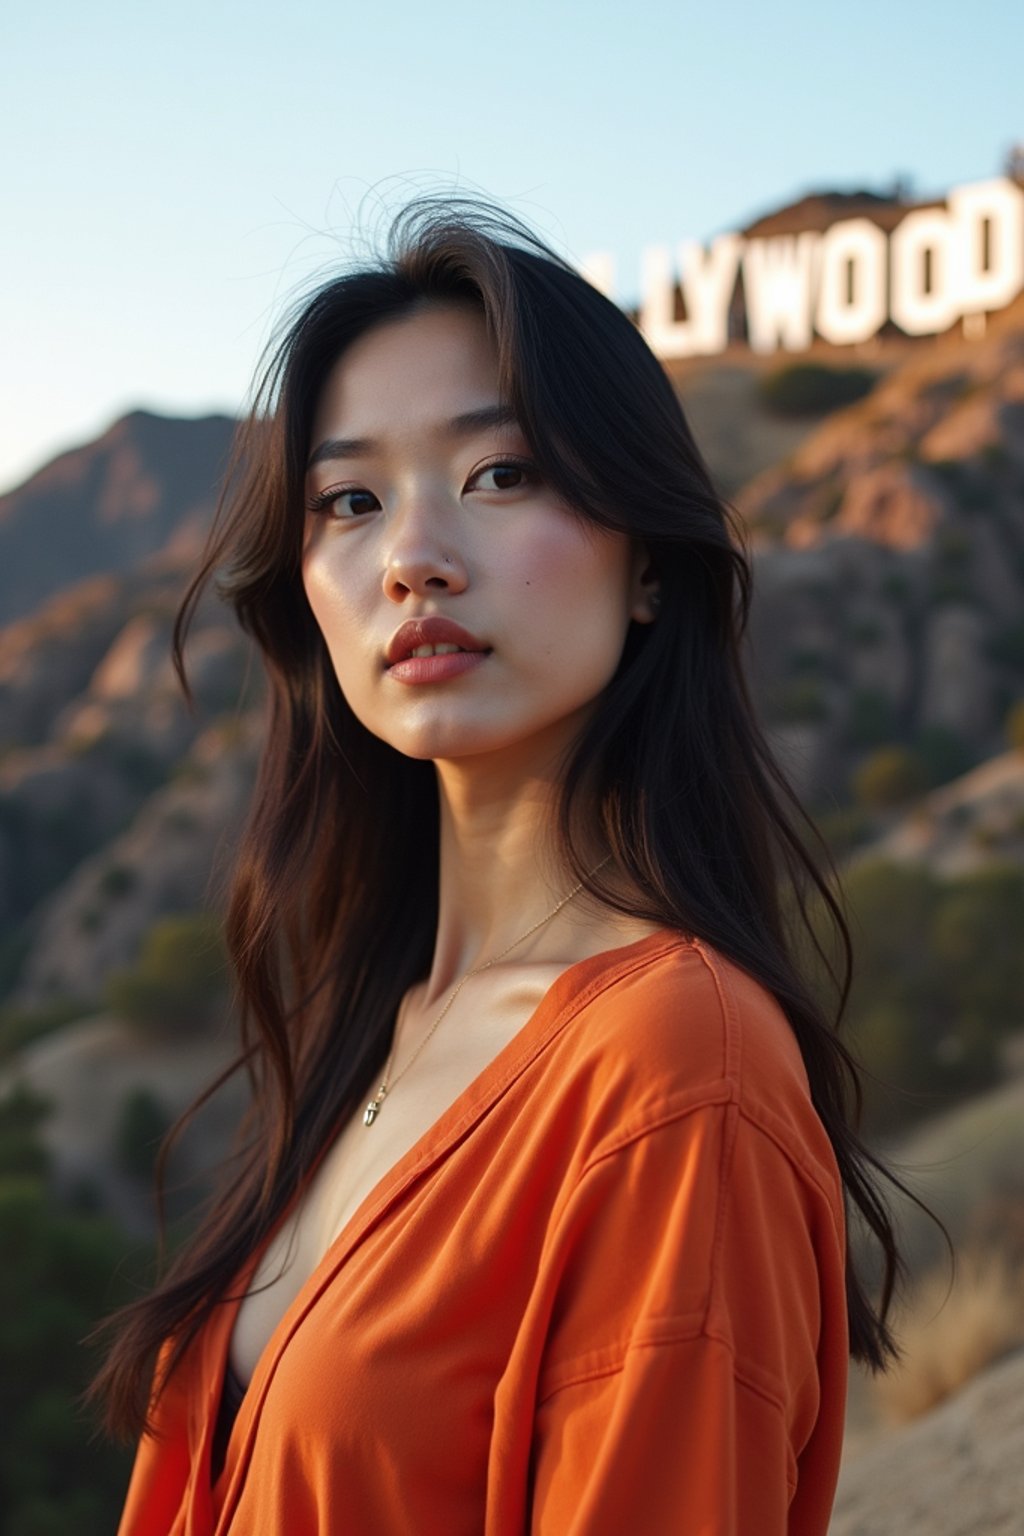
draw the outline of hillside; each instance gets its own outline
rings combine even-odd
[[[61,1194],[95,1202],[144,1239],[155,1221],[146,1178],[124,1165],[126,1126],[169,1121],[227,1064],[236,1042],[223,994],[191,1000],[170,1025],[111,1008],[111,978],[147,979],[155,941],[177,919],[187,940],[219,906],[258,758],[262,728],[260,671],[229,613],[210,596],[199,607],[187,656],[198,709],[186,710],[169,659],[171,625],[212,509],[232,424],[225,419],[172,423],[134,412],[97,441],[60,458],[0,505],[0,735],[0,1094],[26,1080],[54,1106],[44,1131]],[[1008,749],[1007,726],[1024,697],[1024,309],[1018,304],[979,342],[956,337],[872,350],[879,383],[856,405],[794,420],[773,414],[760,388],[787,360],[727,356],[671,372],[713,474],[750,528],[755,592],[747,655],[756,700],[779,755],[852,876],[880,861],[950,882],[1024,867],[1024,751]],[[985,970],[991,996],[916,991],[915,956],[864,943],[871,910],[857,939],[891,984],[867,1018],[871,1060],[885,1081],[903,1071],[903,1101],[916,1114],[940,1101],[930,1059],[992,1029],[986,1078],[968,1079],[959,1057],[948,1068],[962,1102],[886,1142],[898,1170],[947,1223],[958,1249],[1024,1237],[1022,1166],[1024,1022],[1006,999],[1004,955]],[[1010,1436],[1019,1434],[1020,1354],[994,1355],[985,1343],[960,1390],[902,1429],[887,1425],[863,1372],[851,1371],[847,1445],[831,1536],[896,1531],[941,1536],[1007,1529],[1020,1500]],[[246,1100],[239,1077],[200,1114],[170,1165],[172,1220],[189,1210],[188,1177],[198,1185],[223,1156]],[[1006,927],[992,891],[973,903],[952,883],[927,938],[976,958]],[[947,1262],[939,1231],[903,1196],[893,1202],[913,1282]],[[967,1357],[970,1329],[958,1298],[945,1313],[944,1353]],[[897,1024],[913,1051],[896,1062]]]
[[[857,767],[877,748],[898,743],[915,753],[929,788],[1002,750],[1008,712],[1024,690],[1024,312],[1018,305],[980,343],[947,336],[895,368],[862,400],[834,413],[784,462],[756,476],[736,498],[754,543],[758,588],[749,654],[767,711],[807,793],[820,804],[850,796]]]
[[[1019,528],[1013,527],[1012,510],[1024,463],[1024,295],[990,321],[985,339],[968,341],[952,332],[909,354],[867,397],[837,412],[787,458],[752,478],[737,501],[751,527],[766,539],[780,539],[795,550],[813,547],[856,535],[899,551],[917,548],[941,530],[969,524],[979,512],[994,510],[993,540],[1006,539],[1019,551]],[[1002,595],[995,562],[986,559],[979,577]]]
[[[879,383],[863,400],[820,418],[775,418],[759,393],[759,382],[779,361],[732,357],[676,366],[673,377],[716,477],[725,482],[742,466],[754,475],[734,498],[752,530],[755,595],[747,652],[753,687],[774,744],[798,790],[844,847],[875,844],[886,853],[919,846],[926,818],[982,862],[999,849],[1020,858],[1015,760],[981,769],[1005,750],[1007,715],[1024,693],[1024,311],[1018,304],[976,342],[950,335],[917,347],[900,344],[877,355]],[[225,418],[172,423],[134,412],[93,444],[62,456],[7,499],[0,513],[0,549],[43,548],[32,520],[52,493],[77,521],[96,573],[67,587],[78,544],[46,540],[49,599],[0,631],[0,995],[26,1008],[66,994],[96,1001],[105,967],[131,964],[148,923],[206,900],[211,819],[236,826],[253,769],[254,746],[226,727],[198,747],[199,736],[236,716],[249,651],[228,613],[209,596],[200,609],[189,653],[198,713],[185,710],[169,662],[170,627],[210,511],[231,425]],[[903,753],[906,784],[877,803],[859,799],[865,767],[894,747]],[[981,820],[966,810],[953,781],[973,769],[1006,781]],[[221,774],[230,805],[199,782]],[[147,558],[121,537],[130,522]],[[115,567],[103,529],[117,530]],[[34,591],[31,560],[19,600]],[[259,701],[256,668],[249,705]]]
[[[239,700],[247,653],[243,638],[216,604],[205,602],[198,614],[188,658],[198,713],[187,711],[169,660],[171,625],[185,582],[187,563],[164,559],[127,574],[96,577],[52,598],[39,612],[0,631],[0,927],[0,995],[9,988],[42,903],[83,861],[123,831],[146,799],[173,777],[201,729]]]
[[[236,422],[228,417],[170,418],[136,410],[115,422],[100,438],[60,454],[22,484],[0,497],[0,627],[33,613],[45,601],[87,577],[127,572],[160,552],[192,560],[208,526],[225,471]],[[697,371],[683,370],[679,378],[698,438],[726,494],[797,447],[814,427],[811,421],[780,421],[759,406],[756,389],[759,363],[726,362]]]
[[[911,1425],[877,1438],[871,1447],[844,1457],[828,1536],[1019,1536],[1024,1498],[1024,1464],[1018,1450],[1024,1441],[1024,1349],[1023,1345],[971,1381],[962,1391]]]
[[[29,1045],[15,1063],[0,1068],[0,1099],[18,1083],[27,1084],[51,1106],[42,1135],[52,1161],[52,1188],[61,1200],[88,1202],[110,1213],[132,1235],[151,1242],[156,1232],[156,1212],[150,1180],[120,1166],[119,1143],[128,1106],[142,1091],[156,1108],[166,1128],[231,1061],[238,1047],[226,1019],[220,1028],[159,1036],[138,1030],[109,1014],[96,1014]],[[169,1219],[191,1216],[205,1191],[204,1181],[228,1154],[231,1138],[247,1103],[246,1085],[238,1075],[200,1112],[184,1133],[169,1164]]]
[[[0,625],[29,614],[42,602],[89,575],[128,572],[148,557],[171,547],[193,555],[210,521],[234,426],[227,416],[175,419],[137,410],[115,422],[98,440],[60,454],[23,484],[0,497]]]
[[[897,815],[888,828],[861,846],[851,855],[851,866],[872,858],[898,863],[921,862],[940,875],[952,877],[978,872],[997,858],[1024,865],[1024,751],[1001,753],[951,782],[921,797],[909,812]]]
[[[909,1292],[897,1303],[893,1325],[908,1365],[894,1377],[874,1378],[860,1366],[851,1367],[843,1461],[829,1536],[972,1536],[1018,1532],[1022,1493],[1020,1458],[1013,1453],[1024,1435],[1024,1298],[1019,1283],[1024,1247],[1024,1080],[1020,1071],[1008,1082],[932,1119],[882,1148],[900,1176],[946,1224],[957,1255],[954,1268],[938,1227],[907,1198],[886,1188],[910,1277]]]

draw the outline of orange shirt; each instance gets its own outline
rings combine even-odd
[[[840,1464],[848,1367],[843,1190],[831,1145],[811,1101],[801,1054],[786,1018],[765,989],[707,946],[669,929],[579,962],[560,975],[526,1025],[377,1185],[331,1246],[273,1332],[236,1417],[221,1478],[210,1488],[210,1450],[237,1301],[218,1306],[175,1373],[157,1411],[164,1439],[141,1438],[118,1536],[569,1536],[782,1536],[825,1536]],[[259,1261],[255,1253],[239,1273],[239,1294]]]

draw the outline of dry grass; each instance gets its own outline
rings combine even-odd
[[[879,1414],[891,1424],[905,1423],[926,1413],[1004,1355],[1024,1343],[1024,1276],[1021,1264],[1002,1247],[977,1247],[960,1251],[951,1287],[949,1266],[926,1274],[917,1286],[895,1330],[905,1357],[900,1365],[872,1381]]]

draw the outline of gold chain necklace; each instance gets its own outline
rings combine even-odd
[[[583,888],[584,882],[580,882],[572,891],[559,902],[553,910],[514,941],[498,956],[481,966],[469,971],[460,981],[434,1024],[402,1071],[389,1084],[389,1076],[394,1050],[394,1046],[387,1062],[383,1080],[375,1095],[367,1105],[364,1115],[364,1124],[370,1126],[378,1115],[386,1095],[407,1072],[436,1030],[467,979],[497,963],[515,947],[555,916],[559,910]],[[591,876],[611,858],[610,854],[591,871]]]

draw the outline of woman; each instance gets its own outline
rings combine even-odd
[[[231,895],[226,929],[238,987],[253,1095],[233,1169],[197,1232],[151,1295],[114,1314],[119,1336],[89,1396],[106,1398],[108,1429],[141,1436],[120,1536],[190,1533],[571,1533],[825,1533],[840,1460],[848,1354],[877,1370],[897,1351],[884,1321],[900,1261],[842,1090],[857,1071],[797,969],[779,892],[815,885],[846,939],[840,914],[796,829],[795,806],[751,715],[738,652],[749,593],[748,570],[664,371],[629,319],[513,217],[479,203],[421,198],[396,219],[386,259],[328,282],[297,312],[266,369],[207,554],[179,615],[176,663],[195,602],[212,573],[265,658],[270,697],[266,748]],[[887,1264],[881,1314],[874,1312],[845,1247],[849,1197],[882,1243]]]

